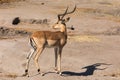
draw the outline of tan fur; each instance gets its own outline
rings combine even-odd
[[[66,44],[67,40],[67,36],[64,32],[56,31],[58,32],[44,31],[38,31],[34,33],[31,35],[31,38],[36,42],[34,43],[39,44],[36,46],[40,46],[45,47],[47,46],[52,47],[62,47]],[[42,44],[42,45],[41,46],[41,44]]]
[[[45,47],[52,48],[50,47],[54,48],[55,56],[55,69],[57,73],[61,74],[61,58],[62,50],[65,45],[67,42],[67,31],[65,22],[66,24],[67,20],[68,22],[70,18],[64,19],[63,18],[66,14],[69,14],[74,12],[76,8],[76,5],[74,9],[72,12],[67,13],[68,7],[66,10],[64,14],[62,14],[58,15],[58,22],[55,24],[53,26],[54,29],[58,29],[60,30],[55,32],[49,31],[38,31],[33,33],[30,37],[30,43],[32,47],[31,49],[31,53],[27,56],[27,61],[26,68],[24,76],[25,74],[25,76],[29,74],[28,73],[29,63],[34,53],[34,56],[35,54],[34,61],[36,66],[38,70],[39,73],[40,69],[38,62],[38,59],[40,56]],[[61,19],[60,17],[61,15],[62,17]]]
[[[34,46],[34,47],[32,46],[34,49],[35,46],[36,50],[35,48],[34,51],[29,54],[26,67],[26,71],[27,69],[28,71],[29,65],[30,60],[33,55],[34,54],[35,54],[34,61],[36,66],[39,71],[40,69],[38,62],[38,59],[45,47],[52,48],[54,48],[55,52],[55,68],[56,72],[61,74],[61,57],[62,49],[66,43],[67,41],[67,37],[66,26],[62,24],[60,26],[60,23],[58,27],[58,25],[54,25],[54,28],[60,28],[60,31],[53,32],[49,31],[38,31],[33,33],[30,37],[30,39],[31,39]],[[26,74],[28,74],[27,72]]]

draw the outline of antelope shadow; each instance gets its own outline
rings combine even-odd
[[[96,70],[105,70],[107,68],[99,69],[101,68],[96,68],[102,65],[110,65],[112,64],[100,63],[95,63],[97,64],[93,64],[88,66],[86,66],[81,69],[86,69],[86,71],[84,72],[80,72],[79,74],[79,72],[65,71],[62,72],[62,76],[86,76],[93,75]]]

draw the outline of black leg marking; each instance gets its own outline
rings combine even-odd
[[[40,72],[40,69],[38,69],[38,72]]]
[[[25,72],[26,74],[28,71],[28,69],[26,69]]]
[[[24,74],[21,76],[28,76],[29,77],[28,73],[28,69],[26,69]]]

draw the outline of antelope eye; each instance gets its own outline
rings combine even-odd
[[[65,22],[65,19],[63,19],[62,22]]]

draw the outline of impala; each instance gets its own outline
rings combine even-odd
[[[55,23],[52,27],[55,29],[60,29],[60,31],[37,31],[33,33],[32,34],[30,37],[30,43],[32,47],[31,49],[31,53],[29,55],[28,53],[26,67],[24,76],[28,75],[29,77],[28,73],[29,63],[34,53],[34,61],[37,68],[38,72],[40,72],[40,68],[38,63],[38,59],[45,47],[51,48],[52,47],[54,48],[55,54],[55,71],[59,74],[61,74],[61,56],[63,48],[67,42],[67,34],[66,21],[67,23],[70,19],[70,17],[64,19],[65,15],[73,13],[76,9],[76,5],[75,8],[70,12],[68,12],[68,6],[67,8],[63,14],[58,14],[58,19],[57,23]],[[70,28],[73,29],[75,28]]]

